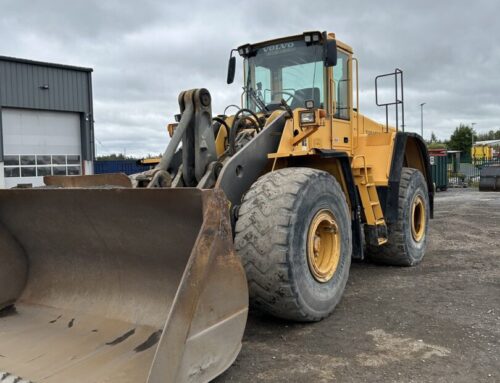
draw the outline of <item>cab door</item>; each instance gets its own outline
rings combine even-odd
[[[339,48],[337,49],[337,64],[330,71],[330,87],[332,107],[331,119],[332,123],[332,148],[348,152],[350,153],[352,148],[352,135],[351,120],[352,116],[351,109],[351,94],[350,90],[351,86],[350,76],[351,68],[351,54]]]

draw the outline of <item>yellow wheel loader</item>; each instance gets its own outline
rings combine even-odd
[[[386,108],[386,124],[379,124],[360,114],[358,102],[357,62],[350,47],[336,39],[333,33],[309,32],[256,44],[246,44],[230,52],[228,84],[235,78],[235,50],[244,60],[242,107],[231,105],[223,115],[212,117],[210,92],[202,88],[180,93],[180,112],[169,129],[172,136],[165,153],[155,169],[128,177],[122,174],[66,177],[47,176],[44,188],[0,190],[0,382],[58,383],[63,382],[208,382],[230,366],[239,352],[249,304],[272,315],[295,321],[317,321],[329,315],[340,300],[347,281],[351,260],[365,258],[391,265],[411,266],[421,261],[426,249],[428,222],[433,210],[433,192],[428,154],[421,136],[399,130],[399,118],[404,126],[402,72],[397,70],[388,78],[395,81],[396,97],[392,102],[376,102]],[[389,126],[389,109],[396,109],[396,127]]]

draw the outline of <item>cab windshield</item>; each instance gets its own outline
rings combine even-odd
[[[314,106],[318,108],[324,108],[324,77],[323,48],[321,44],[307,45],[304,41],[298,40],[278,43],[259,48],[254,56],[245,59],[245,78],[246,82],[245,93],[246,107],[254,111],[260,111],[259,104],[268,107],[274,104],[279,104],[283,98],[291,108],[305,107],[305,101],[314,100]]]

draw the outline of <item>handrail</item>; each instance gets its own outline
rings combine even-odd
[[[353,57],[350,58],[351,62],[355,62],[356,68],[356,114],[357,112],[356,119],[356,130],[357,128],[356,137],[356,146],[352,145],[352,150],[356,149],[358,147],[359,143],[359,136],[360,132],[359,125],[360,116],[359,97],[359,62],[357,58]],[[352,91],[352,74],[350,78],[351,84],[351,85],[350,87]]]
[[[401,126],[403,133],[405,128],[404,119],[404,104],[403,81],[403,71],[397,67],[393,72],[380,75],[375,77],[375,101],[377,106],[384,106],[386,115],[386,134],[389,130],[389,114],[388,107],[394,105],[395,107],[396,132],[399,130],[399,105],[401,105],[401,116],[402,122]],[[395,102],[383,103],[379,103],[378,96],[378,79],[385,77],[394,76]],[[401,98],[398,97],[399,90]]]
[[[333,78],[333,74],[332,72],[332,77],[330,80],[332,92],[332,102],[333,102],[331,115],[332,119],[335,115],[337,107],[336,93],[335,90],[335,79]]]

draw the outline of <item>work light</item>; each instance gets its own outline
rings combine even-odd
[[[300,113],[300,123],[303,124],[313,124],[315,121],[315,115],[314,111],[308,112],[310,111],[305,111]]]

